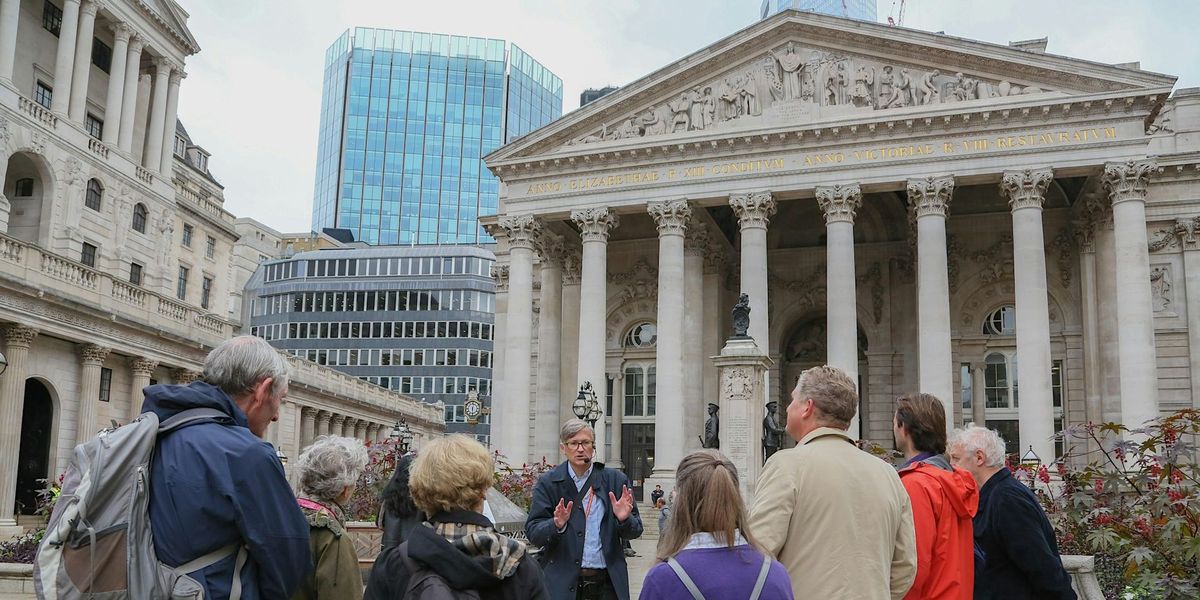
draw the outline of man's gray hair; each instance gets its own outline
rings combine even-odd
[[[301,454],[296,465],[300,490],[304,494],[315,500],[332,502],[340,496],[345,487],[355,485],[368,460],[368,453],[362,442],[353,438],[333,436],[321,436]]]
[[[595,430],[587,423],[579,418],[571,419],[564,423],[560,430],[560,443],[564,444],[569,440],[580,432],[586,429],[592,434],[593,442],[595,439]]]
[[[1005,465],[1006,451],[1006,445],[1004,440],[997,431],[977,426],[972,426],[964,429],[956,429],[951,433],[948,443],[948,448],[960,448],[963,453],[972,454],[976,451],[981,451],[985,458],[987,467],[999,467]]]
[[[289,378],[289,369],[286,361],[280,353],[263,339],[255,336],[244,335],[227,340],[209,353],[204,366],[203,377],[206,382],[219,388],[234,398],[252,391],[257,384],[269,377],[273,379],[271,391],[273,395],[278,395],[286,388]]]

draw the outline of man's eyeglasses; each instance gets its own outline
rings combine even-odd
[[[565,443],[564,445],[572,449],[585,449],[593,447],[594,443],[593,441],[588,440],[586,441],[574,441]]]

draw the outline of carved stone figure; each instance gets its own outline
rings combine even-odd
[[[935,104],[940,102],[940,93],[937,85],[933,79],[941,74],[938,70],[934,70],[923,75],[916,91],[919,92],[918,97],[918,104],[922,105]]]
[[[617,127],[610,131],[606,139],[623,139],[637,137],[641,134],[639,127],[633,121],[633,119],[626,119]]]
[[[1147,134],[1166,133],[1174,132],[1172,123],[1174,108],[1174,103],[1166,103],[1146,130]]]
[[[802,81],[804,73],[804,60],[795,50],[794,43],[790,42],[782,54],[778,54],[773,51],[769,52],[770,56],[778,63],[783,73],[782,81],[784,92],[784,98],[788,100],[794,100],[803,98]]]
[[[894,85],[895,77],[893,73],[894,68],[890,65],[886,65],[882,67],[882,72],[879,76],[879,91],[877,108],[887,108],[894,99],[897,94],[897,89]]]
[[[1150,277],[1153,305],[1154,312],[1162,312],[1167,310],[1171,302],[1171,292],[1172,284],[1168,267],[1162,267],[1154,267],[1151,271]]]
[[[750,321],[750,316],[749,296],[745,292],[739,295],[739,300],[732,310],[733,339],[744,339],[748,337],[747,333]]]
[[[757,89],[758,85],[758,80],[754,72],[747,72],[741,79],[742,84],[739,90],[740,103],[739,108],[739,115],[745,115],[756,116],[761,114],[761,104]]]
[[[719,435],[719,419],[718,414],[719,410],[719,406],[713,403],[709,403],[707,408],[709,417],[706,421],[704,435],[701,441],[703,448],[710,449],[719,449],[720,444]]]
[[[671,113],[670,132],[686,131],[689,130],[691,121],[690,114],[693,102],[689,94],[685,92],[681,94],[678,99],[668,102]]]
[[[857,70],[855,77],[855,82],[851,97],[851,101],[855,106],[864,107],[869,107],[873,106],[873,96],[872,91],[875,75],[875,68],[868,65],[860,65]]]
[[[762,421],[763,427],[762,439],[764,462],[768,459],[776,452],[781,449],[786,429],[779,416],[778,411],[778,402],[771,401],[766,404],[766,413]]]
[[[972,100],[977,98],[977,94],[978,80],[966,77],[963,73],[959,72],[954,75],[956,79],[952,93],[952,98],[956,101]]]
[[[739,96],[736,85],[729,78],[725,78],[721,84],[719,96],[719,112],[718,116],[719,120],[724,121],[735,119],[738,115]]]
[[[758,84],[758,95],[762,108],[765,109],[775,102],[786,99],[783,84],[779,77],[775,61],[768,57],[763,57],[759,63],[761,68],[757,75],[756,80]]]
[[[707,126],[704,121],[704,107],[705,95],[701,92],[699,87],[695,87],[690,93],[689,97],[691,104],[689,108],[689,121],[692,129],[703,129]]]
[[[836,73],[830,70],[824,80],[822,91],[822,104],[828,106],[838,105],[838,101],[836,83]]]
[[[645,112],[639,120],[639,124],[643,127],[644,135],[648,136],[653,135],[659,135],[667,132],[668,122],[663,119],[660,111],[652,107]]]
[[[715,122],[715,111],[717,101],[713,94],[712,87],[705,87],[703,94],[700,99],[701,111],[702,118],[701,123],[702,128],[706,129],[712,126]]]
[[[850,78],[848,61],[842,60],[837,63],[836,78],[837,104],[846,104],[848,101],[848,94],[850,82]]]

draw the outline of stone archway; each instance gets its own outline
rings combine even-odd
[[[774,398],[778,403],[781,420],[785,420],[786,410],[795,383],[801,373],[806,369],[827,363],[827,334],[826,325],[827,317],[824,311],[813,311],[805,314],[795,319],[791,325],[783,330],[788,333],[781,337],[782,341],[779,347],[779,371],[780,381],[778,397]],[[868,339],[860,317],[858,328],[858,368],[859,406],[858,413],[861,424],[867,423],[870,390],[866,388],[869,380],[867,359]]]
[[[48,242],[50,219],[53,202],[53,182],[52,173],[43,157],[27,152],[16,152],[9,157],[5,167],[3,195],[9,202],[5,234],[22,241],[43,246]]]
[[[53,477],[50,461],[51,441],[53,437],[54,403],[51,391],[45,383],[35,377],[26,380],[22,418],[18,466],[15,515],[34,515],[38,505],[38,492],[45,487],[41,480]]]

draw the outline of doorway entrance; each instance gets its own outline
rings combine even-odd
[[[26,381],[21,429],[15,513],[21,515],[34,515],[38,506],[38,492],[45,487],[43,480],[49,477],[49,453],[51,440],[53,416],[53,404],[50,392],[42,382],[31,378]]]
[[[632,492],[635,500],[641,502],[644,498],[644,481],[651,473],[654,463],[654,451],[655,433],[653,424],[622,424],[622,441],[621,458],[624,465],[626,474],[632,482],[633,488]]]

